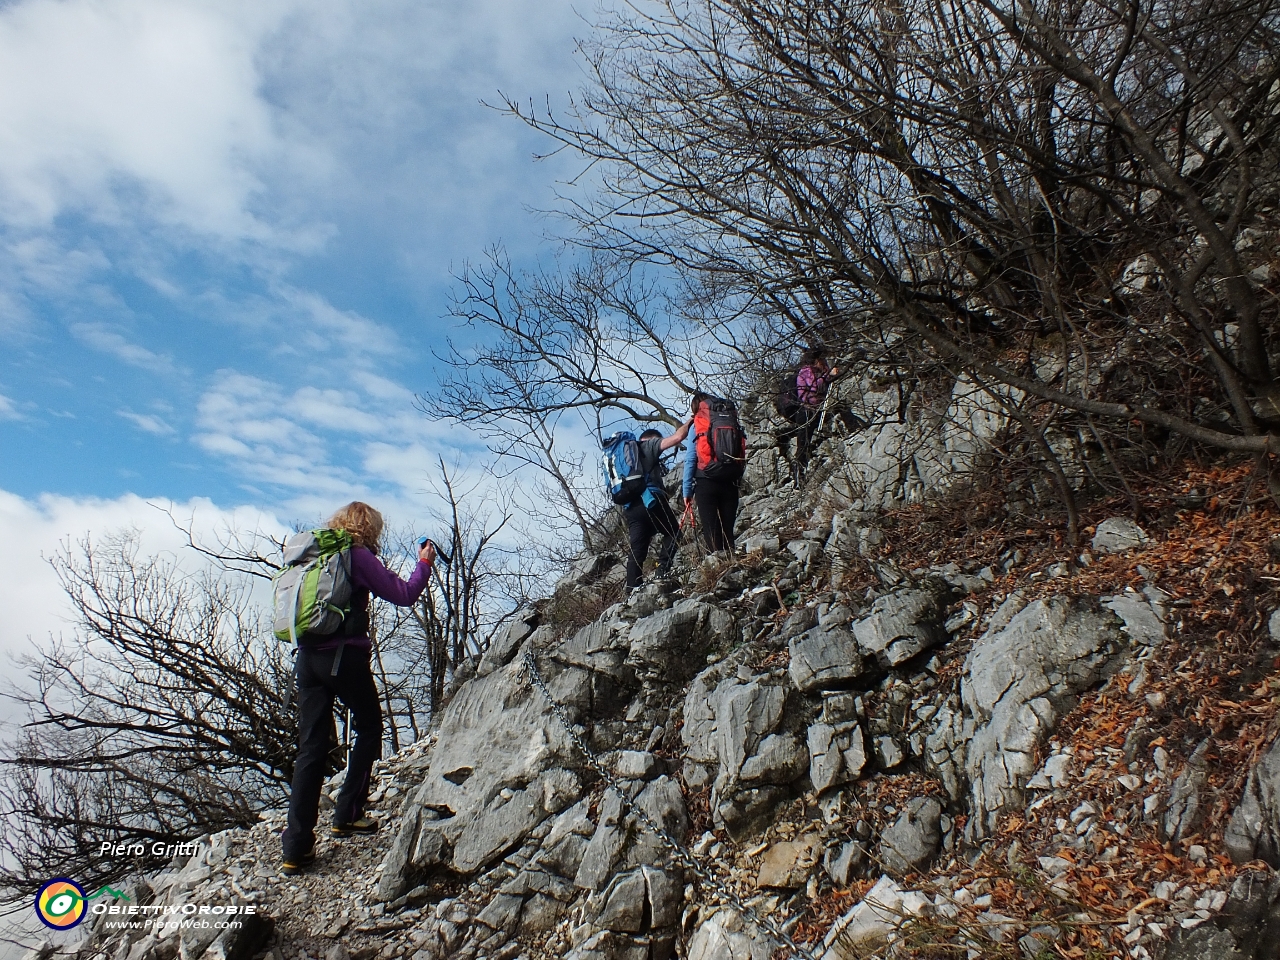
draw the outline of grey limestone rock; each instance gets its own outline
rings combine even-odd
[[[776,784],[788,784],[802,777],[809,767],[809,752],[796,735],[791,733],[771,734],[763,739],[757,752],[746,760],[740,771],[740,781],[745,784],[763,783]]]
[[[982,838],[993,826],[999,812],[1021,801],[1025,783],[1035,773],[1036,755],[1061,713],[1075,705],[1077,695],[1103,678],[1126,646],[1118,619],[1091,599],[1057,597],[1024,605],[1010,616],[1003,607],[992,617],[992,625],[976,642],[966,660],[962,694],[964,709],[975,725],[965,749],[964,771],[972,793],[972,813],[967,831],[971,838]],[[927,744],[933,763],[946,744],[931,736]],[[939,727],[949,721],[955,731],[955,715],[943,718],[940,710]]]
[[[477,668],[477,675],[484,676],[511,662],[521,645],[533,632],[537,625],[538,615],[534,608],[526,607],[518,612],[507,626],[492,638]]]
[[[788,687],[769,676],[756,676],[744,671],[743,677],[735,674],[720,681],[710,696],[710,710],[714,719],[710,732],[710,745],[700,749],[716,758],[716,772],[711,799],[714,820],[734,833],[747,829],[774,804],[786,796],[787,790],[779,786],[788,775],[793,780],[802,776],[807,765],[807,757],[798,739],[781,729],[787,700]]]
[[[892,770],[904,761],[905,755],[897,740],[890,736],[880,736],[875,739],[874,749],[878,765],[884,770]]]
[[[472,874],[502,857],[547,817],[562,810],[579,788],[572,768],[582,762],[546,702],[521,676],[521,664],[513,663],[464,684],[446,708],[426,774],[406,804],[400,832],[384,860],[378,888],[379,899],[393,900],[410,887],[415,876],[442,867],[459,874]],[[556,698],[568,704],[590,702],[592,674],[588,669],[562,665],[544,672]]]
[[[1205,792],[1208,782],[1209,771],[1207,757],[1211,742],[1207,738],[1198,745],[1182,771],[1172,784],[1169,797],[1161,823],[1161,831],[1165,839],[1177,843],[1198,832],[1207,811]]]
[[[900,876],[923,869],[937,853],[942,837],[941,825],[942,807],[938,800],[932,796],[912,799],[895,822],[881,834],[880,858],[886,869],[892,874]]]
[[[1093,551],[1104,554],[1122,553],[1148,543],[1150,538],[1139,525],[1130,519],[1122,517],[1115,517],[1103,521],[1097,525],[1091,544]]]
[[[854,635],[847,626],[816,627],[790,640],[788,645],[790,656],[789,675],[796,688],[805,693],[826,689],[841,689],[849,686],[867,673],[863,653]]]
[[[686,960],[771,960],[776,946],[730,910],[720,910],[700,924],[689,941],[686,951]]]
[[[662,760],[652,753],[644,751],[620,751],[612,757],[612,771],[617,778],[625,780],[651,780],[663,772],[664,765]]]
[[[855,874],[865,863],[867,856],[867,849],[861,842],[852,840],[832,848],[828,848],[824,855],[823,865],[828,875],[837,887],[846,887]]]
[[[583,855],[575,880],[576,885],[584,889],[601,890],[613,874],[625,841],[625,828],[623,822],[623,810],[620,798],[610,790],[601,804],[596,829]]]
[[[808,744],[810,759],[809,773],[814,790],[820,793],[836,786],[856,780],[864,768],[867,760],[865,742],[862,730],[857,721],[847,721],[838,724],[814,723],[808,729]]]
[[[944,641],[947,635],[944,626],[946,606],[952,589],[943,580],[935,578],[924,581],[919,585],[898,590],[877,598],[868,615],[853,623],[853,633],[863,653],[876,658],[884,667],[895,667]]]
[[[494,930],[500,930],[508,934],[514,933],[517,928],[524,900],[521,896],[499,893],[491,898],[489,902],[476,917],[476,922]]]
[[[627,663],[641,679],[668,683],[683,682],[689,679],[705,661],[708,650],[729,645],[732,641],[736,630],[733,618],[718,606],[690,599],[635,622],[630,629]]]
[[[1122,629],[1134,643],[1152,646],[1158,645],[1165,637],[1164,611],[1162,605],[1153,603],[1147,598],[1134,592],[1128,592],[1114,596],[1103,598],[1102,605],[1114,613],[1123,621]]]
[[[919,894],[904,892],[897,882],[887,876],[882,876],[867,894],[834,924],[823,941],[824,952],[818,954],[824,960],[853,960],[879,954],[879,948],[893,942],[899,929],[926,909],[928,901]]]
[[[1250,773],[1241,798],[1234,811],[1224,837],[1226,849],[1233,861],[1237,864],[1259,859],[1276,868],[1280,868],[1280,741],[1277,741]]]
[[[604,904],[594,922],[599,927],[617,932],[628,933],[640,933],[642,929],[647,898],[646,887],[642,870],[638,869],[616,875],[603,895]]]
[[[744,552],[748,554],[759,552],[766,556],[771,556],[777,554],[781,548],[780,538],[776,536],[762,535],[756,535],[745,538],[742,545]]]
[[[579,888],[595,891],[603,890],[616,872],[630,868],[659,865],[668,859],[669,851],[661,839],[626,810],[621,800],[611,789],[600,804],[599,818],[594,833],[584,851],[574,881]],[[668,777],[663,776],[643,786],[634,800],[635,806],[670,836],[682,837],[688,829],[688,819],[679,785]]]

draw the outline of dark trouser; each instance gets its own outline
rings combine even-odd
[[[654,534],[662,533],[663,545],[659,556],[658,575],[663,577],[670,572],[679,541],[679,523],[666,497],[662,496],[655,500],[652,506],[647,507],[641,502],[625,507],[624,512],[628,526],[630,553],[627,563],[627,587],[632,590],[640,584],[642,567]]]
[[[694,497],[704,538],[709,550],[713,551],[732,550],[734,545],[734,527],[739,500],[738,482],[698,477],[694,492]]]
[[[346,777],[335,803],[334,823],[347,823],[361,818],[368,793],[372,766],[381,754],[382,730],[381,704],[370,669],[370,651],[347,647],[343,649],[337,676],[330,676],[337,651],[316,651],[299,648],[296,667],[299,720],[299,747],[293,776],[287,826],[283,836],[283,853],[286,860],[301,857],[313,849],[319,802],[328,759],[333,702],[335,695],[351,712],[355,738],[348,757]]]
[[[809,460],[813,444],[821,417],[821,409],[802,406],[798,406],[787,411],[786,415],[792,426],[786,429],[779,438],[785,445],[794,436],[796,444],[796,449],[792,467],[793,482],[799,483]],[[785,457],[786,451],[784,446],[783,451]]]

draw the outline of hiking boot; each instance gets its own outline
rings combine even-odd
[[[311,851],[299,857],[285,857],[279,870],[282,875],[291,877],[301,875],[314,865],[316,858],[315,852]]]
[[[366,816],[347,823],[334,823],[331,827],[331,835],[335,837],[344,838],[354,835],[372,835],[377,833],[379,829],[379,822]]]

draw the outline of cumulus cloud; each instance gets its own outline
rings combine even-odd
[[[4,216],[13,223],[48,224],[68,208],[82,208],[107,221],[119,219],[124,208],[140,200],[158,220],[205,233],[235,238],[264,236],[268,230],[250,212],[251,201],[262,185],[254,169],[286,150],[258,90],[256,55],[262,42],[298,4],[280,0],[197,0],[179,5],[159,0],[26,0],[0,9],[0,178]]]
[[[276,491],[274,495],[293,509],[326,511],[342,500],[373,497],[413,516],[436,498],[427,480],[437,472],[437,456],[448,462],[483,451],[483,447],[467,429],[429,422],[411,406],[412,392],[379,375],[354,376],[341,387],[303,386],[290,391],[279,384],[236,371],[221,371],[198,402],[195,444],[205,452],[221,460],[255,489]]]
[[[47,495],[30,500],[0,489],[0,539],[7,545],[0,553],[0,578],[9,597],[22,598],[22,602],[9,604],[0,627],[0,652],[13,653],[28,648],[28,640],[39,642],[70,630],[72,612],[47,560],[63,549],[79,550],[79,541],[125,530],[137,530],[144,553],[169,555],[195,569],[204,563],[185,550],[186,536],[175,528],[166,510],[210,543],[228,530],[277,536],[287,533],[287,527],[271,514],[252,506],[225,510],[202,498],[177,504],[130,495],[115,499],[75,498]]]

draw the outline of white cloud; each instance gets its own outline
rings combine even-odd
[[[107,222],[123,219],[123,209],[140,201],[159,221],[226,238],[263,238],[270,232],[248,211],[262,184],[254,169],[285,151],[260,92],[256,56],[261,43],[297,4],[281,0],[200,0],[178,4],[157,0],[26,0],[0,9],[0,180],[4,215],[12,222],[47,224],[68,208],[84,209]]]
[[[300,311],[301,337],[313,350],[322,351],[338,345],[348,357],[360,357],[368,355],[385,356],[395,354],[402,349],[398,336],[392,329],[353,312],[340,310],[318,295],[304,291],[286,288],[280,291],[284,301]]]
[[[28,639],[39,642],[70,630],[72,612],[47,560],[66,546],[74,551],[85,536],[96,538],[130,528],[139,531],[144,554],[186,555],[183,563],[200,565],[189,551],[184,551],[185,538],[161,508],[171,510],[175,518],[190,525],[207,543],[226,530],[279,535],[288,531],[274,516],[254,507],[223,509],[202,498],[178,504],[128,495],[114,500],[82,499],[45,495],[31,501],[0,489],[0,539],[7,545],[0,553],[0,583],[4,584],[6,596],[22,600],[7,604],[4,618],[0,622],[0,651],[11,654],[28,648]]]
[[[0,421],[11,420],[9,421],[21,420],[22,416],[18,411],[13,401],[8,397],[0,393]]]
[[[117,415],[132,423],[139,429],[147,433],[159,436],[171,435],[175,432],[173,427],[171,426],[159,416],[146,414],[137,414],[127,410],[118,410]]]
[[[131,342],[118,331],[103,324],[86,324],[72,324],[71,332],[79,340],[91,348],[114,357],[127,364],[162,375],[170,375],[176,371],[172,358],[164,355],[158,354],[142,346]]]

